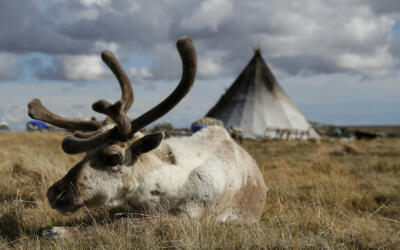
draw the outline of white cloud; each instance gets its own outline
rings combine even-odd
[[[152,59],[152,79],[170,79],[179,76],[179,59],[173,46],[173,41],[180,36],[187,35],[193,38],[200,58],[206,62],[199,65],[199,77],[216,78],[232,76],[238,73],[251,57],[251,43],[259,44],[267,61],[273,64],[277,70],[285,74],[295,75],[307,72],[314,74],[349,72],[372,77],[381,77],[399,70],[397,62],[400,58],[399,43],[393,36],[392,26],[400,19],[399,4],[393,0],[377,4],[373,1],[314,0],[301,3],[297,0],[244,1],[240,0],[208,0],[196,1],[174,0],[163,1],[153,0],[144,1],[124,0],[76,0],[62,1],[38,0],[23,6],[17,1],[7,1],[0,11],[0,49],[12,53],[40,52],[52,55],[73,56],[96,53],[100,50],[107,49],[118,52],[127,62],[132,54],[139,55],[146,60],[145,66]],[[81,79],[90,79],[99,74],[90,71]],[[57,73],[66,71],[65,63],[61,63]]]
[[[217,33],[219,24],[228,16],[232,15],[233,11],[233,5],[232,1],[228,0],[206,0],[201,3],[199,8],[196,9],[190,17],[184,17],[180,23],[180,26],[185,29],[194,30],[199,30],[207,28]]]
[[[110,4],[110,0],[80,0],[81,4],[87,7],[96,6],[102,6],[102,7],[106,6]]]
[[[138,68],[134,67],[130,67],[129,70],[129,74],[133,82],[137,82],[142,83],[146,82],[152,78],[153,76],[153,75],[147,68],[143,67]]]
[[[344,53],[338,57],[338,62],[339,66],[343,68],[360,72],[369,77],[384,77],[390,75],[390,73],[394,71],[397,63],[394,57],[389,53],[388,54],[387,48],[382,48],[376,50],[373,54],[369,55],[364,55],[349,53]]]
[[[75,20],[93,20],[97,19],[100,13],[99,12],[97,9],[89,8],[83,8],[85,9],[78,10],[75,12],[73,14]]]
[[[17,60],[16,56],[6,53],[0,53],[0,79],[12,79],[16,77],[17,69],[16,71],[17,64]]]
[[[350,36],[352,34],[354,38],[360,41],[365,41],[370,39],[373,35],[377,33],[380,27],[379,26],[376,21],[377,20],[367,20],[360,17],[355,17],[350,20],[350,21],[345,27]]]
[[[197,76],[200,78],[214,78],[221,74],[223,70],[223,66],[215,62],[213,58],[209,57],[199,57],[198,62],[198,71]]]
[[[116,53],[119,49],[120,48],[119,44],[115,43],[115,42],[97,41],[93,43],[96,51],[110,50],[111,51],[114,53]]]
[[[98,55],[79,55],[77,56],[65,56],[60,60],[60,64],[62,68],[63,76],[64,74],[65,79],[74,81],[79,80],[86,80],[90,81],[97,80],[103,80],[108,73],[107,69],[103,65],[103,63]]]
[[[306,71],[315,74],[349,72],[369,77],[386,77],[396,71],[397,64],[395,56],[389,51],[388,47],[392,40],[392,28],[396,20],[393,15],[376,15],[371,9],[367,2],[334,2],[318,0],[309,2],[304,5],[298,6],[294,3],[285,8],[278,0],[258,7],[266,10],[264,28],[259,27],[260,32],[251,33],[252,39],[260,43],[266,57],[272,61],[278,61],[277,69],[290,74],[301,74]],[[254,14],[254,18],[258,18],[259,14]]]

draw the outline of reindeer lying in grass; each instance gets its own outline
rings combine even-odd
[[[264,209],[267,189],[262,176],[255,162],[247,152],[233,141],[225,129],[218,127],[208,127],[190,137],[163,139],[163,133],[143,134],[138,131],[167,113],[188,93],[195,79],[197,58],[194,46],[189,38],[180,38],[176,44],[182,60],[183,70],[181,81],[175,90],[162,102],[141,116],[131,121],[126,114],[134,100],[131,84],[126,74],[113,54],[107,50],[102,53],[102,58],[118,79],[122,92],[122,99],[113,104],[101,99],[92,105],[92,109],[109,117],[103,122],[66,119],[54,114],[47,110],[37,98],[28,103],[30,117],[47,122],[61,128],[75,131],[75,133],[65,138],[62,143],[63,150],[69,154],[86,153],[85,157],[70,170],[64,177],[49,188],[47,195],[51,207],[66,215],[72,214],[83,206],[92,207],[105,206],[110,208],[128,204],[132,209],[145,214],[171,213],[195,218],[206,214],[212,214],[217,220],[224,221],[230,220],[248,222],[258,221]],[[48,228],[50,234],[57,234],[64,232],[58,228]],[[110,127],[109,123],[116,124]]]

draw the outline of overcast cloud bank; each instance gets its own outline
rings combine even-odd
[[[190,36],[196,43],[199,54],[199,77],[208,79],[236,75],[251,54],[251,46],[260,46],[266,58],[282,75],[317,74],[347,72],[369,77],[384,77],[397,73],[399,66],[399,56],[400,38],[393,35],[393,29],[400,15],[400,5],[398,1],[366,1],[312,0],[305,3],[299,1],[257,0],[253,1],[225,0],[187,1],[182,0],[148,1],[116,0],[37,0],[35,1],[2,1],[0,11],[0,51],[18,59],[31,52],[39,52],[51,56],[53,61],[52,68],[37,68],[34,73],[41,79],[90,80],[103,79],[106,73],[98,57],[101,50],[109,48],[129,62],[131,53],[153,58],[152,65],[148,68],[129,70],[138,80],[149,79],[169,79],[177,77],[180,67],[178,58],[173,45],[176,38],[184,34]],[[0,78],[9,79],[11,71],[3,68],[0,72]],[[18,67],[11,62],[7,67]],[[0,65],[4,64],[1,56]]]
[[[113,76],[100,60],[100,52],[105,49],[113,51],[121,61],[134,83],[150,83],[159,81],[172,82],[179,78],[181,69],[179,57],[174,46],[175,40],[184,34],[194,40],[198,54],[198,79],[215,82],[218,97],[231,82],[216,83],[222,79],[234,79],[252,57],[252,47],[260,47],[264,58],[284,85],[286,79],[298,79],[297,89],[312,86],[313,76],[329,75],[338,80],[337,75],[349,75],[351,80],[359,82],[364,86],[373,85],[373,89],[386,78],[396,82],[400,64],[400,0],[353,0],[349,1],[333,0],[288,1],[270,0],[241,1],[237,0],[205,0],[201,1],[173,0],[150,0],[144,1],[122,0],[30,0],[26,1],[1,1],[0,6],[0,82],[57,80],[83,83],[87,81],[111,81]],[[218,100],[206,100],[206,105],[211,106]],[[312,79],[307,83],[301,83],[301,79]],[[313,97],[311,93],[298,99]],[[81,111],[87,115],[88,108]]]

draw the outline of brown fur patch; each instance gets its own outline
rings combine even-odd
[[[241,186],[240,190],[231,196],[232,194],[225,196],[225,201],[221,199],[218,206],[220,210],[218,214],[222,215],[231,213],[233,217],[232,219],[235,220],[239,219],[240,221],[253,223],[259,220],[261,215],[265,208],[266,196],[268,189],[265,185],[263,178],[257,172],[259,171],[257,166],[255,162],[252,163],[256,165],[252,169],[247,175],[246,183]],[[248,159],[249,157],[247,152],[243,149],[239,148],[238,154],[240,159]],[[226,146],[232,146],[232,143],[230,143]]]
[[[176,160],[175,156],[172,151],[170,147],[171,146],[167,146],[167,151],[166,149],[167,153],[166,151],[167,158],[165,159],[163,159],[171,164],[176,164]]]
[[[70,169],[66,175],[60,180],[53,185],[54,186],[59,186],[57,187],[61,190],[63,187],[72,185],[73,188],[76,193],[79,194],[79,191],[81,187],[81,185],[78,180],[80,180],[79,179],[82,169],[87,161],[85,158],[83,160]]]
[[[161,161],[166,162],[164,163],[175,165],[176,163],[176,159],[174,154],[171,148],[168,144],[164,143],[162,143],[159,147],[154,150],[154,153],[159,157]]]
[[[259,220],[264,209],[266,200],[266,194],[267,190],[261,179],[257,180],[256,181],[249,176],[246,185],[242,186],[240,190],[231,197],[230,197],[229,193],[227,196],[223,197],[217,202],[216,207],[212,209],[216,215],[225,218],[229,221],[238,221],[249,223],[253,223]]]
[[[246,185],[242,187],[240,191],[233,196],[233,210],[237,213],[238,217],[244,218],[248,218],[250,220],[259,220],[261,215],[264,210],[266,198],[266,190],[263,184],[258,179],[255,184],[253,184],[254,180],[249,179]]]

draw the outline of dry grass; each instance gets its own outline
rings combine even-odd
[[[245,141],[244,145],[257,161],[265,177],[265,181],[270,189],[265,210],[260,223],[253,225],[242,225],[213,222],[212,218],[193,220],[167,216],[139,220],[127,219],[111,223],[112,219],[106,210],[93,210],[81,209],[77,214],[67,217],[61,215],[50,208],[45,197],[46,189],[66,172],[81,156],[66,156],[59,147],[63,134],[25,133],[0,133],[0,249],[13,248],[26,249],[39,248],[62,249],[68,248],[89,249],[135,249],[139,248],[228,249],[293,248],[390,248],[400,248],[400,140],[385,140],[363,141],[344,144],[334,140],[315,142],[289,141],[283,142],[275,141],[261,142]],[[68,225],[80,226],[83,230],[70,239],[59,241],[46,241],[38,237],[37,230],[41,227],[54,225],[63,226]]]

